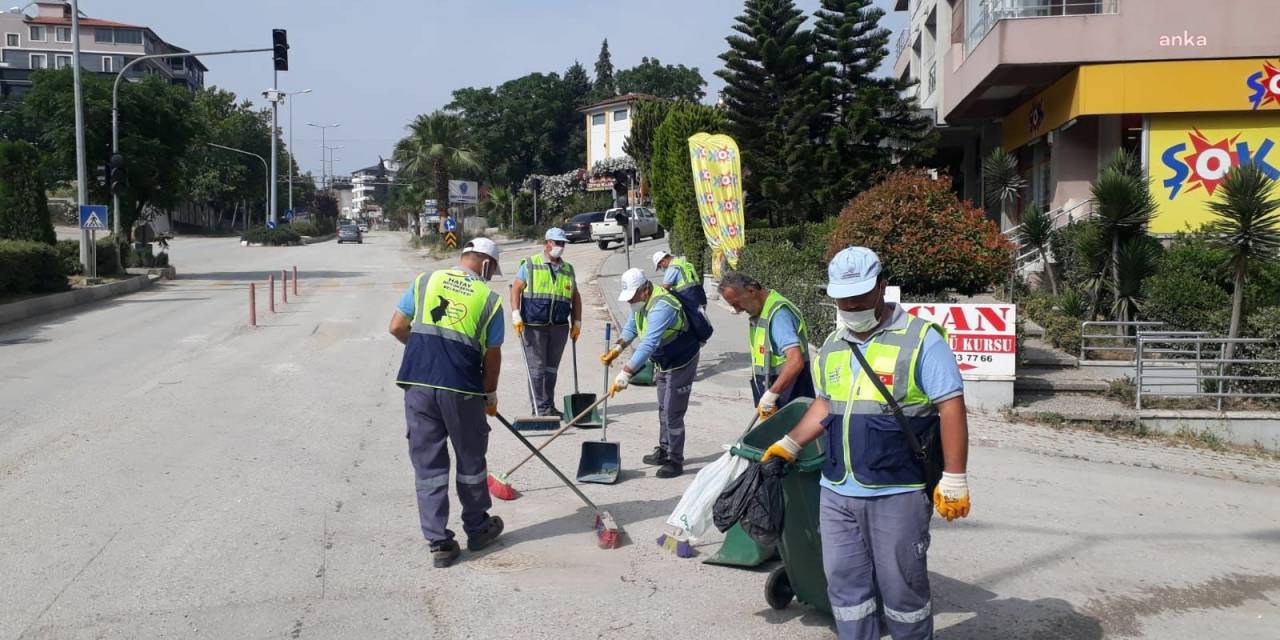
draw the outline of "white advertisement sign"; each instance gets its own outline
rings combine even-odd
[[[449,204],[477,204],[479,190],[477,182],[472,181],[450,180],[448,185],[449,193]]]
[[[963,378],[969,380],[1013,380],[1016,372],[1016,306],[1009,304],[974,304],[914,303],[908,302],[903,304],[907,312],[921,318],[935,322],[945,328]]]

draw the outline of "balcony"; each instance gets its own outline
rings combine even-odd
[[[1111,14],[1119,14],[1119,0],[984,0],[980,5],[977,13],[970,22],[971,26],[966,38],[966,52],[972,50],[994,27],[1001,20]]]

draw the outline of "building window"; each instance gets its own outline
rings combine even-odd
[[[925,97],[929,96],[933,94],[936,87],[937,66],[936,61],[930,64],[926,78]]]
[[[117,29],[115,32],[115,43],[120,44],[142,45],[142,35],[140,30],[127,30]]]
[[[55,55],[55,69],[61,69],[66,68],[71,66],[72,62],[72,56],[68,55]]]
[[[103,56],[101,59],[101,71],[109,73],[114,71],[114,59],[110,56]]]
[[[621,109],[613,111],[613,121],[618,122],[627,120],[628,116],[628,111],[625,109]]]
[[[113,29],[107,28],[95,28],[95,43],[114,43],[114,33]]]
[[[5,33],[5,46],[7,47],[16,48],[20,46],[20,34],[16,33]]]
[[[72,40],[72,33],[70,27],[55,27],[55,41],[61,43],[70,43]]]
[[[181,71],[185,70],[185,58],[169,58],[169,65],[172,70]]]
[[[34,42],[45,42],[47,39],[46,28],[43,26],[29,26],[29,39]]]
[[[47,58],[46,54],[30,54],[30,68],[34,70],[37,69],[47,69]]]
[[[605,125],[605,114],[601,113],[602,114],[592,114],[592,125]]]

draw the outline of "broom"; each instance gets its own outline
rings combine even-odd
[[[588,498],[556,467],[531,443],[500,414],[496,414],[497,419],[526,447],[531,451],[531,456],[536,456],[545,465],[589,507],[594,513],[593,527],[597,537],[599,547],[605,549],[614,549],[620,545],[623,535],[623,531],[617,524],[609,512],[601,510]]]
[[[496,475],[489,473],[487,480],[487,484],[490,494],[496,498],[509,501],[518,498],[519,494],[509,482],[509,476],[530,460],[537,454],[540,458],[539,452],[580,420],[587,416],[598,406],[608,399],[607,394],[588,407],[578,415],[566,423],[539,446],[529,455],[506,472]]]

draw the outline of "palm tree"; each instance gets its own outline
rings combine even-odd
[[[1019,243],[1028,248],[1034,248],[1040,256],[1045,276],[1049,284],[1052,295],[1058,296],[1059,289],[1056,276],[1051,265],[1048,253],[1048,246],[1053,229],[1052,219],[1038,206],[1032,203],[1027,209],[1023,216],[1017,233]]]
[[[1218,217],[1206,225],[1205,229],[1214,242],[1230,252],[1229,264],[1234,272],[1232,310],[1228,338],[1239,338],[1241,320],[1244,312],[1244,293],[1248,271],[1251,263],[1272,261],[1280,251],[1280,199],[1273,198],[1275,183],[1255,164],[1233,167],[1218,188],[1221,194],[1206,205]],[[1232,359],[1233,345],[1228,342],[1223,357],[1228,360]]]
[[[491,221],[500,221],[508,220],[508,216],[512,209],[513,195],[511,189],[504,187],[497,187],[490,190],[487,198],[482,205],[486,217]]]
[[[1091,188],[1097,214],[1097,224],[1103,238],[1110,247],[1109,262],[1111,273],[1109,286],[1113,291],[1121,287],[1120,259],[1121,245],[1136,238],[1145,236],[1147,226],[1155,214],[1157,207],[1156,201],[1132,154],[1121,152],[1105,167]]]
[[[1014,224],[1010,213],[1020,193],[1027,185],[1026,179],[1019,173],[1017,157],[997,147],[991,153],[983,162],[982,168],[985,193],[988,200],[1000,202],[1002,228],[1008,228]]]
[[[1141,306],[1140,302],[1143,281],[1155,273],[1161,250],[1160,242],[1152,237],[1143,235],[1128,239],[1120,246],[1116,259],[1118,279],[1109,284],[1113,297],[1112,315],[1124,323],[1136,318]]]
[[[414,183],[427,183],[434,187],[435,198],[443,209],[448,207],[448,183],[451,170],[479,169],[477,154],[468,144],[468,134],[463,121],[459,116],[437,110],[429,114],[419,115],[409,126],[410,134],[396,145],[394,157],[401,163],[402,170]],[[422,191],[428,191],[425,184],[421,184]]]

